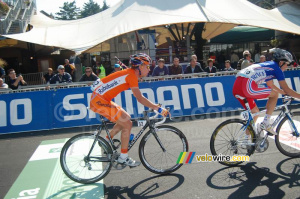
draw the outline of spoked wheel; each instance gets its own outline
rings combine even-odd
[[[86,133],[88,134],[82,134],[75,136],[68,140],[62,149],[60,157],[60,163],[62,168],[64,172],[69,178],[78,183],[87,184],[96,182],[104,178],[109,172],[112,166],[111,159],[113,153],[111,148],[107,141],[101,137],[95,138],[94,134]]]
[[[247,128],[249,134],[248,141],[246,138],[246,130],[244,130],[245,125],[245,121],[238,119],[232,119],[225,121],[218,126],[213,133],[210,142],[210,148],[212,155],[227,155],[231,157],[234,156],[249,156],[255,151],[255,146],[250,144],[255,142],[255,134],[250,124]],[[228,166],[235,166],[242,163],[244,161],[218,161],[222,164]]]
[[[139,146],[139,156],[141,161],[145,168],[154,173],[159,174],[166,174],[174,172],[182,166],[182,164],[177,163],[178,158],[181,152],[188,152],[188,143],[186,138],[182,132],[178,129],[171,126],[163,125],[155,128],[155,132],[148,131],[142,139]]]
[[[292,157],[300,157],[300,136],[297,137],[293,125],[297,130],[300,134],[300,112],[295,112],[291,114],[293,115],[292,116],[293,124],[289,121],[288,117],[283,118],[281,122],[278,125],[277,130],[276,130],[278,135],[276,136],[275,137],[275,142],[278,149],[281,153],[287,156]]]

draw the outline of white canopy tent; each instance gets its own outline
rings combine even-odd
[[[120,3],[98,14],[83,19],[68,21],[54,20],[40,14],[33,16],[31,22],[33,28],[31,31],[24,33],[4,36],[9,38],[43,45],[59,47],[72,50],[78,53],[88,50],[92,52],[94,47],[114,37],[137,30],[146,28],[171,24],[186,23],[206,22],[205,29],[202,35],[203,38],[209,39],[227,31],[238,25],[244,25],[260,27],[282,31],[296,34],[300,34],[299,14],[300,6],[297,4],[293,7],[294,13],[286,12],[287,7],[283,9],[266,10],[255,5],[245,0],[162,0],[122,0]]]

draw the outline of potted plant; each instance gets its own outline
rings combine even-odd
[[[7,14],[9,10],[9,6],[4,2],[0,1],[0,12],[4,14]]]

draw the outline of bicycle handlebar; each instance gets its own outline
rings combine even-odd
[[[158,111],[150,109],[151,110],[145,111],[144,112],[144,118],[146,118],[147,114],[147,113],[152,112],[156,113],[155,114],[154,116],[150,117],[148,117],[148,120],[152,120],[157,118],[159,115]],[[165,122],[167,117],[162,117],[164,118],[160,121],[155,123],[155,125],[159,125],[164,123]],[[169,108],[165,108],[169,111],[171,109]],[[170,120],[172,120],[171,116],[170,115]]]

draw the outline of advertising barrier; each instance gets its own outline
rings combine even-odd
[[[98,124],[100,120],[98,115],[88,109],[91,93],[90,87],[82,87],[80,88],[73,88],[43,91],[5,94],[0,95],[0,134],[42,130],[70,127],[84,126]],[[222,76],[218,77],[197,78],[150,82],[145,82],[139,83],[140,88],[143,95],[153,102],[160,103],[165,107],[170,107],[173,118],[174,117],[197,115],[235,110],[242,107],[232,94],[232,88],[235,80],[235,76]],[[134,118],[140,117],[145,107],[138,103],[132,94],[131,90],[127,90],[116,97],[114,101],[121,106]],[[299,81],[300,71],[289,71],[285,72],[286,80],[289,86],[300,93],[300,85]],[[266,100],[258,100],[257,104],[260,108],[265,106]],[[278,100],[279,105],[282,100]]]

